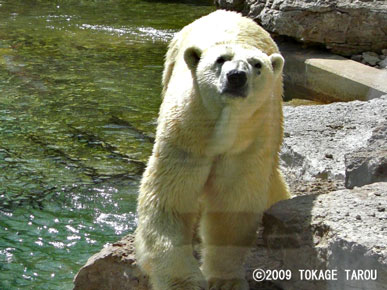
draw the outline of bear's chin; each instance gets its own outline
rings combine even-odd
[[[221,90],[221,95],[225,96],[225,97],[233,99],[237,99],[238,98],[243,99],[247,98],[248,95],[247,88],[239,89],[225,88]]]

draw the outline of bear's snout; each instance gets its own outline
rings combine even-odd
[[[237,89],[241,88],[246,84],[247,78],[246,72],[235,69],[230,71],[227,74],[227,78],[228,84],[231,89]]]
[[[235,96],[240,97],[246,97],[246,92],[247,74],[245,71],[237,69],[233,69],[226,73],[226,81],[223,88],[222,93],[228,93]]]

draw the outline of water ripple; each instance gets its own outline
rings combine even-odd
[[[156,42],[156,41],[167,42],[173,37],[176,31],[172,30],[161,30],[150,27],[142,27],[128,28],[124,27],[120,28],[109,27],[111,26],[97,25],[83,24],[78,27],[81,29],[88,29],[92,30],[109,32],[109,33],[121,36],[131,36],[137,40],[141,40],[141,42],[151,41]]]

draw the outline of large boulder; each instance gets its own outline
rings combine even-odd
[[[263,237],[266,244],[269,249],[269,256],[274,260],[280,260],[282,265],[279,269],[291,271],[292,279],[288,281],[276,281],[284,290],[296,290],[357,289],[378,290],[387,289],[387,213],[386,209],[387,193],[387,183],[376,183],[352,190],[346,189],[326,194],[301,196],[278,203],[265,212],[263,219],[264,230]],[[311,271],[315,271],[316,279],[311,276]]]
[[[386,224],[387,216],[386,204],[387,196],[387,183],[376,183],[351,190],[347,189],[329,193],[300,196],[278,203],[265,212],[263,219],[263,239],[259,236],[256,244],[246,262],[247,277],[251,290],[295,290],[358,289],[377,290],[386,289],[387,281],[387,228]],[[147,277],[139,270],[134,255],[133,235],[128,235],[118,242],[108,246],[90,258],[86,264],[79,271],[74,280],[74,290],[113,290],[117,289],[144,290],[150,289]],[[265,271],[277,270],[286,270],[291,272],[292,276],[291,281],[270,281],[258,282],[253,279],[253,274],[256,269],[261,269]],[[328,280],[317,281],[301,279],[299,270],[330,271],[337,270],[337,280]],[[354,277],[359,277],[360,273],[373,275],[377,274],[377,280],[371,279],[356,281]]]
[[[294,107],[284,106],[285,126],[285,136],[280,156],[282,168],[286,179],[291,187],[291,191],[297,193],[324,192],[340,188],[344,188],[346,171],[345,155],[369,147],[369,142],[375,143],[373,152],[379,156],[372,159],[374,163],[375,172],[385,176],[383,169],[384,164],[387,140],[382,133],[387,119],[387,95],[366,102],[356,101],[344,103],[334,103],[326,105],[302,106]],[[369,178],[367,182],[357,183],[357,177],[353,176],[350,184],[361,185],[380,180],[385,177],[380,176],[375,179]],[[347,155],[347,166],[351,166],[350,155]]]
[[[89,258],[87,262],[79,271],[74,278],[74,290],[114,290],[118,289],[123,290],[145,290],[149,289],[148,284],[148,277],[141,272],[136,262],[134,247],[134,235],[128,235],[119,241],[111,245],[108,245],[99,252]]]
[[[387,2],[383,0],[374,0],[376,1],[362,0],[353,1],[345,0],[323,0],[319,1],[297,0],[246,0],[242,4],[240,0],[215,0],[219,8],[230,9],[241,11],[246,15],[258,21],[264,28],[273,33],[293,37],[300,41],[323,44],[329,49],[336,53],[344,55],[350,55],[366,51],[381,52],[382,49],[387,47],[387,33],[385,28],[387,27]]]
[[[130,234],[113,244],[108,245],[99,252],[89,258],[86,264],[82,267],[74,278],[74,290],[150,290],[151,288],[149,284],[148,277],[142,273],[136,262],[135,255],[134,240],[134,236]],[[256,268],[264,266],[267,268],[279,268],[279,261],[269,261],[267,251],[263,246],[263,242],[261,235],[257,240],[256,246],[250,254],[245,267],[246,268],[248,281],[250,285],[250,290],[282,290],[269,281],[264,281],[257,283],[252,277],[252,273]],[[198,256],[197,251],[194,255]]]
[[[346,174],[345,185],[348,188],[352,188],[356,186],[360,186],[371,183],[384,181],[387,182],[387,122],[384,122],[373,130],[372,137],[367,141],[367,146],[345,155]]]

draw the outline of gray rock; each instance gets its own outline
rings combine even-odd
[[[376,183],[351,190],[346,189],[327,194],[302,196],[278,203],[265,212],[263,219],[264,230],[263,237],[273,260],[281,260],[282,268],[292,272],[292,279],[288,281],[276,281],[284,290],[335,289],[357,289],[378,290],[387,289],[387,228],[386,224],[387,216],[386,208],[387,194],[387,183]],[[337,280],[301,280],[300,270],[328,270],[330,274],[337,270]],[[355,280],[352,275],[357,274],[364,270],[373,275],[377,274],[377,279]]]
[[[378,55],[377,53],[371,52],[364,52],[361,54],[353,55],[349,58],[352,60],[363,63],[364,64],[378,68],[383,69],[387,68],[387,56],[383,54],[384,49],[383,51],[382,49],[382,54]]]
[[[353,55],[352,54],[351,59],[358,62],[361,62],[363,59],[362,55]]]
[[[370,66],[375,66],[380,60],[379,55],[373,52],[364,52],[363,54],[362,52],[363,61],[367,64],[372,65]]]
[[[387,67],[387,57],[385,58],[383,59],[385,60],[383,60],[379,62],[378,61],[378,66],[383,69],[386,69]]]
[[[112,245],[107,246],[98,253],[89,258],[87,262],[78,272],[74,279],[74,290],[113,290],[117,289],[124,290],[148,290],[148,279],[139,269],[136,263],[134,252],[134,238],[132,235],[128,235],[118,242]]]
[[[214,0],[214,2],[217,8],[221,8],[227,10],[231,10],[241,12],[245,9],[246,5],[246,4],[245,0]]]
[[[98,253],[92,256],[87,262],[79,271],[74,279],[74,290],[150,290],[151,288],[148,281],[148,277],[142,273],[136,263],[135,257],[134,240],[134,235],[127,235],[120,241],[112,245],[107,246]],[[256,246],[249,256],[246,265],[247,278],[250,285],[250,290],[282,290],[269,281],[258,283],[252,279],[252,274],[253,270],[260,267],[264,264],[267,269],[275,267],[279,267],[278,261],[268,261],[268,252],[263,246],[263,240],[259,238]],[[197,251],[194,255],[198,256]]]
[[[346,174],[345,185],[346,188],[352,188],[356,186],[361,186],[376,182],[387,181],[387,121],[377,127],[368,141],[366,147],[360,149],[345,155]]]
[[[316,180],[325,183],[332,184],[331,189],[344,188],[345,174],[345,155],[367,146],[369,140],[372,136],[373,130],[387,120],[387,95],[366,102],[356,101],[345,103],[336,103],[325,105],[291,107],[284,106],[285,136],[280,156],[282,169],[286,179],[293,192],[305,191],[310,192],[309,188],[300,189],[300,185],[311,183],[315,184]]]
[[[324,0],[320,1],[300,0],[245,0],[246,6],[243,13],[257,20],[265,29],[276,34],[293,37],[300,41],[305,42],[319,43],[323,44],[334,52],[346,56],[367,51],[372,51],[377,52],[387,47],[387,39],[386,32],[384,28],[387,27],[387,2],[383,0],[377,0],[373,1],[365,0],[352,1],[346,0]],[[239,1],[226,1],[229,7],[234,2],[241,2]]]
[[[387,216],[386,202],[387,196],[387,183],[377,183],[352,190],[342,190],[327,194],[302,196],[276,204],[264,214],[263,223],[264,227],[263,240],[258,238],[256,245],[247,260],[245,267],[251,290],[292,290],[315,289],[319,290],[332,289],[386,289],[387,277],[387,257],[386,242],[387,228],[386,224]],[[139,270],[134,257],[133,236],[129,235],[120,241],[105,248],[99,253],[91,257],[86,264],[80,270],[74,279],[75,290],[107,290],[120,289],[143,290],[149,289],[148,278]],[[269,281],[258,283],[252,279],[252,274],[255,269],[274,270],[280,270],[281,268],[292,272],[292,281],[274,281],[278,286]],[[338,281],[300,281],[299,269],[317,270],[335,269],[339,271]],[[345,279],[345,270],[359,270],[377,270],[378,281],[353,281]]]

